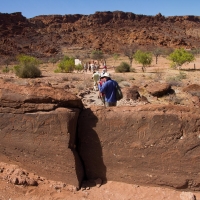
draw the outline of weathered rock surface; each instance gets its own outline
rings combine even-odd
[[[18,113],[32,112],[41,111],[49,111],[54,110],[59,107],[64,107],[81,108],[84,106],[83,105],[80,99],[73,94],[69,92],[67,92],[62,89],[47,87],[41,87],[21,86],[11,83],[7,83],[2,80],[0,80],[0,112],[7,113],[7,112]]]
[[[152,83],[147,86],[146,89],[152,96],[160,97],[167,94],[171,92],[171,86],[167,83],[162,83],[154,82],[156,83]]]
[[[200,134],[199,130],[200,122],[199,110],[191,110],[188,108],[179,106],[145,105],[147,106],[129,107],[101,108],[94,107],[83,110],[80,115],[78,125],[79,153],[84,163],[86,176],[89,179],[93,179],[100,178],[105,181],[105,180],[139,184],[153,184],[165,186],[170,186],[176,188],[188,188],[196,190],[200,189],[199,165],[200,163],[199,151],[200,147]]]
[[[20,12],[10,14],[0,13],[0,57],[2,62],[2,58],[8,57],[13,57],[21,53],[32,55],[38,57],[48,57],[62,54],[64,49],[88,50],[89,49],[100,49],[106,52],[120,52],[121,47],[124,47],[133,44],[146,47],[150,46],[159,47],[175,47],[198,48],[199,38],[200,20],[198,16],[181,16],[163,17],[160,13],[155,16],[136,15],[136,14],[128,12],[115,11],[113,12],[96,12],[95,14],[87,15],[82,15],[78,14],[74,15],[46,15],[38,16],[28,19],[23,16]]]
[[[35,87],[21,86],[13,84],[1,82],[0,87],[0,159],[6,158],[12,162],[17,162],[22,167],[30,171],[53,180],[62,181],[75,186],[79,187],[84,175],[83,168],[76,150],[76,131],[77,121],[82,103],[75,95],[60,89],[54,89],[50,87]]]
[[[135,100],[139,99],[140,95],[138,91],[139,89],[139,87],[135,86],[131,86],[133,87],[123,89],[123,97],[127,100],[131,100],[129,99],[134,100]]]

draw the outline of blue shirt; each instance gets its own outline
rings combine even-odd
[[[105,101],[108,102],[112,102],[112,103],[117,101],[116,98],[116,83],[117,85],[116,81],[109,79],[111,80],[107,80],[101,87],[100,85],[100,92],[105,94]]]

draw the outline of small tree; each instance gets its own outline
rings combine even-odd
[[[39,65],[40,63],[38,59],[34,57],[26,55],[20,55],[16,57],[19,63],[19,65],[15,66],[14,69],[17,76],[21,78],[34,78],[39,77],[41,76],[41,72],[39,68]]]
[[[177,67],[180,70],[183,64],[188,63],[189,63],[195,60],[195,58],[193,54],[189,52],[182,48],[178,49],[177,49],[172,52],[168,57],[169,60],[172,61],[171,66],[172,67],[176,69]]]
[[[144,72],[146,68],[146,66],[147,66],[151,65],[153,58],[151,53],[149,52],[144,52],[140,50],[139,50],[135,53],[134,57],[136,61],[137,62],[141,64],[142,64],[142,71]]]
[[[156,49],[152,49],[154,50],[152,51],[156,59],[156,65],[158,61],[158,57],[162,54],[162,50],[159,48],[154,48]]]
[[[137,45],[133,44],[129,46],[127,46],[122,48],[122,50],[125,56],[128,57],[129,61],[130,61],[130,65],[132,66],[133,58],[134,60],[134,55],[137,49]]]

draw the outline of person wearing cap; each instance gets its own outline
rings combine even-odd
[[[105,94],[105,105],[106,107],[115,106],[117,105],[116,94],[116,84],[118,83],[110,78],[110,74],[106,72],[102,75],[102,79],[104,83],[99,87],[100,91],[100,92]]]

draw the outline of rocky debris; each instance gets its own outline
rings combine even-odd
[[[139,99],[140,102],[144,102],[144,104],[145,104],[149,103],[148,99],[146,99],[148,98],[142,95]]]
[[[170,84],[166,83],[162,83],[154,82],[156,83],[151,83],[148,85],[147,85],[146,89],[152,96],[161,97],[167,94],[171,93],[171,88]]]
[[[180,47],[195,48],[199,42],[199,36],[196,31],[200,28],[200,25],[198,16],[183,16],[165,17],[161,15],[152,16],[138,15],[128,12],[117,11],[111,12],[99,12],[89,15],[41,15],[27,20],[20,12],[10,14],[0,13],[0,42],[1,46],[0,57],[2,62],[9,57],[14,57],[20,53],[28,54],[38,57],[48,58],[54,56],[61,56],[63,48],[83,50],[90,49],[100,49],[106,52],[120,52],[122,46],[128,46],[134,43],[140,46],[171,47]]]
[[[200,100],[198,96],[193,96],[192,95],[191,100],[194,106],[200,106]]]
[[[194,194],[190,192],[181,192],[180,197],[181,200],[196,200],[196,198]]]
[[[99,188],[102,184],[103,182],[101,178],[97,178],[97,179],[84,180],[82,183],[81,188],[82,192],[84,190],[90,190],[90,188],[95,187]]]
[[[102,185],[102,181],[99,177],[98,179],[95,179],[95,181],[96,187],[100,187]]]
[[[28,173],[27,171],[22,169],[23,168],[19,168],[15,165],[10,165],[3,163],[0,164],[4,166],[0,168],[3,169],[1,176],[2,176],[4,180],[6,180],[11,183],[15,185],[33,186],[37,186],[40,179],[40,178],[32,173]]]

